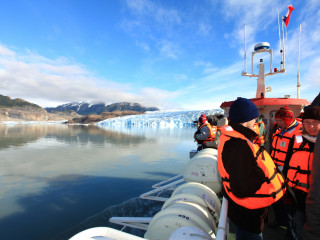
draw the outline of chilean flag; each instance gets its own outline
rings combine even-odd
[[[291,14],[291,13],[295,8],[291,5],[288,6],[288,11],[286,15],[286,16],[283,17],[283,20],[287,28],[287,26],[288,26]]]

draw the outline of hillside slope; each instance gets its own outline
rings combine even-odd
[[[104,112],[126,111],[132,111],[139,112],[143,113],[147,111],[158,111],[159,109],[155,107],[145,107],[140,104],[136,103],[123,102],[115,103],[109,105],[105,105],[104,103],[95,104],[91,105],[87,103],[83,102],[72,102],[74,103],[69,103],[57,106],[58,107],[52,108],[44,108],[48,111],[46,112],[51,112],[56,111],[54,112],[74,111],[79,114],[82,115],[102,114]]]
[[[76,113],[71,111],[69,112],[55,112],[49,113],[41,107],[37,105],[24,100],[20,98],[12,99],[8,96],[0,95],[0,121],[52,121],[67,120],[81,116]]]

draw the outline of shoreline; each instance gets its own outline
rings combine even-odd
[[[47,124],[56,123],[63,124],[67,122],[69,120],[56,120],[48,121],[50,120],[46,121],[35,121],[19,120],[0,120],[0,125],[11,125],[22,124],[20,125],[27,124],[44,124],[49,123]]]

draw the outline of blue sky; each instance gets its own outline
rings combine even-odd
[[[265,97],[282,97],[287,93],[296,99],[297,93],[296,86],[297,78],[299,25],[302,25],[300,70],[301,90],[301,97],[311,101],[316,97],[320,89],[320,1],[314,0],[307,1],[239,0],[118,0],[13,0],[2,2],[0,11],[0,94],[30,101],[44,107],[50,107],[74,101],[83,101],[92,103],[103,102],[107,104],[124,101],[141,103],[146,106],[156,106],[163,110],[197,110],[218,108],[223,101],[230,101],[238,97],[254,98],[256,90],[256,78],[242,77],[241,73],[244,69],[244,24],[246,24],[247,46],[247,71],[251,72],[251,53],[255,44],[259,42],[269,42],[274,51],[273,67],[279,67],[280,60],[279,47],[278,10],[281,16],[285,15],[289,4],[296,8],[292,13],[287,31],[286,50],[286,73],[267,77],[265,86],[271,86],[273,90]],[[257,73],[258,57],[254,62],[254,72]]]

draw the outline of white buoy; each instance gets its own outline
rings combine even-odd
[[[212,240],[215,238],[213,238],[209,235],[200,229],[196,227],[182,227],[180,228],[179,228],[172,233],[169,239],[170,240]]]
[[[188,194],[192,194],[200,197],[210,205],[216,211],[218,215],[220,215],[221,209],[221,203],[218,197],[213,190],[209,188],[209,187],[199,183],[191,182],[190,183],[186,183],[182,185],[175,189],[171,196],[172,197],[176,195],[184,193]]]
[[[208,209],[194,203],[184,202],[176,202],[157,213],[152,219],[148,226],[147,232],[144,237],[150,240],[168,240],[171,234],[178,228],[188,226],[195,227],[199,228],[205,232],[210,236],[215,236],[216,225],[213,217]]]
[[[196,195],[184,193],[180,193],[171,197],[166,201],[162,207],[162,211],[163,210],[174,204],[179,203],[193,203],[198,205],[208,210],[212,216],[214,220],[216,226],[218,225],[219,221],[219,215],[218,211],[214,208],[203,198]]]
[[[202,149],[202,150],[197,152],[197,155],[205,154],[209,154],[207,153],[215,155],[217,152],[217,150],[213,148],[206,148]]]
[[[94,227],[96,228],[92,228],[82,231],[75,235],[71,238],[68,240],[98,240],[96,239],[103,240],[146,240],[143,238],[137,237],[137,236],[114,229],[107,227]]]
[[[195,155],[186,165],[183,173],[183,177],[186,182],[195,182],[203,184],[207,186],[211,189],[216,193],[220,193],[222,185],[221,184],[221,178],[218,171],[217,150],[212,148],[206,148]]]

